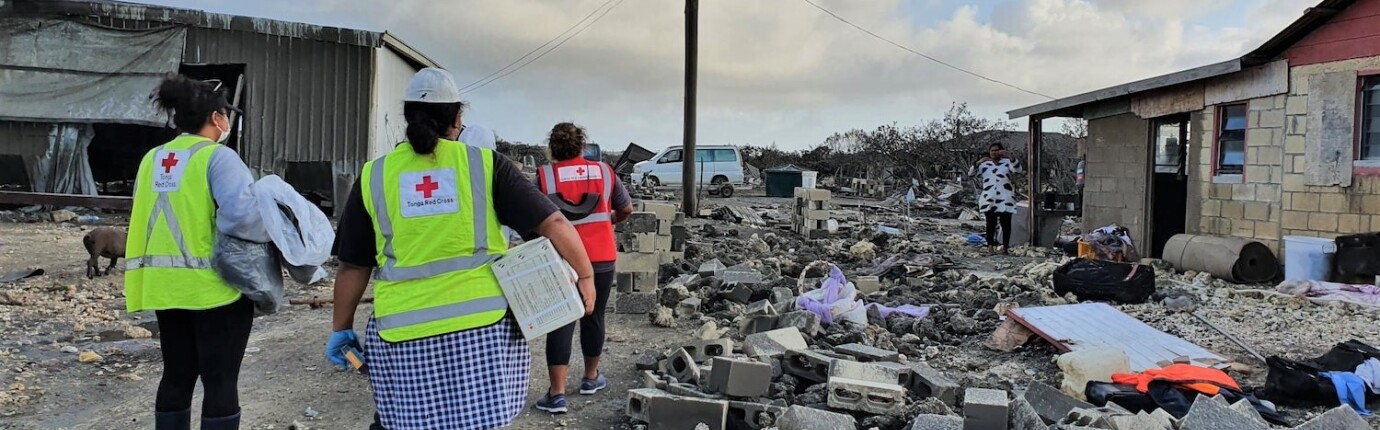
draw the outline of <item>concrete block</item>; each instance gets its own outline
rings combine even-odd
[[[822,383],[828,380],[832,363],[838,359],[810,350],[798,349],[785,352],[781,361],[784,373],[789,374],[798,378],[816,383]]]
[[[814,336],[819,333],[822,329],[819,315],[806,310],[784,313],[780,318],[777,324],[777,328],[794,327],[798,329],[804,334],[810,336]]]
[[[701,303],[701,299],[697,297],[690,297],[679,302],[675,310],[677,316],[684,317],[691,316],[700,311]]]
[[[794,303],[796,299],[795,295],[791,289],[783,287],[776,287],[772,288],[769,300],[775,303]],[[1377,204],[1377,211],[1374,213],[1380,213],[1380,204]],[[1380,203],[1380,198],[1377,198],[1377,202]]]
[[[748,304],[744,312],[744,316],[773,316],[778,315],[775,309],[770,301],[764,299]]]
[[[1231,405],[1230,408],[1235,411],[1263,424],[1268,424],[1260,414],[1249,401],[1242,399]]]
[[[775,315],[758,315],[744,318],[740,324],[740,332],[743,336],[769,331],[777,328],[779,324],[779,316]]]
[[[827,386],[827,405],[832,408],[886,415],[900,415],[904,413],[906,405],[906,391],[898,385],[838,377],[830,377]],[[1005,423],[1005,414],[1001,420]]]
[[[654,237],[653,249],[657,251],[672,251],[672,237],[668,235],[659,235]]]
[[[728,414],[729,428],[760,430],[767,428],[774,428],[786,410],[787,407],[740,401],[728,400]]]
[[[1321,430],[1344,429],[1365,429],[1369,427],[1364,419],[1348,406],[1343,405],[1332,409],[1296,427],[1295,430]]]
[[[642,292],[649,292],[657,290],[657,272],[651,272],[634,273],[630,272],[622,272],[617,274],[616,281],[618,291],[623,292],[631,292],[635,291]]]
[[[634,212],[648,212],[653,213],[658,220],[673,220],[678,212],[677,206],[673,204],[658,203],[643,201],[639,201],[634,207]]]
[[[698,270],[698,274],[702,277],[708,278],[709,277],[717,277],[721,275],[726,268],[719,259],[712,259],[701,264]]]
[[[895,351],[891,351],[857,343],[851,343],[849,344],[841,345],[834,348],[835,353],[836,352],[855,357],[860,361],[884,361],[899,362],[899,353]]]
[[[699,386],[692,383],[676,382],[667,384],[666,391],[673,395],[699,399],[720,400],[724,400],[724,396],[716,393],[710,393],[701,391]],[[701,370],[702,375],[705,370]]]
[[[1045,421],[1025,398],[1018,397],[1009,404],[1009,415],[1008,427],[1012,430],[1048,430],[1049,428]]]
[[[649,352],[641,355],[637,358],[634,365],[635,369],[640,371],[645,370],[657,370],[661,368],[661,356],[658,354]]]
[[[655,309],[658,305],[658,294],[654,292],[621,292],[616,294],[614,311],[619,314],[645,314]]]
[[[795,326],[748,335],[744,341],[744,351],[747,355],[755,357],[780,357],[788,350],[799,349],[807,349],[808,345],[799,330]]]
[[[677,262],[683,260],[684,253],[679,251],[659,251],[660,259],[660,264],[667,264]]]
[[[619,232],[634,233],[656,233],[658,230],[658,221],[655,213],[645,212],[634,212],[623,222],[616,225]]]
[[[831,194],[829,190],[816,188],[803,188],[797,187],[795,190],[795,197],[813,201],[827,201],[831,199]]]
[[[740,284],[731,284],[725,283],[719,292],[719,296],[727,300],[742,304],[746,304],[750,299],[752,291],[748,286]]]
[[[957,383],[939,371],[921,362],[909,364],[911,371],[911,391],[921,398],[928,397],[938,398],[948,405],[957,406],[957,398],[960,387]]]
[[[623,273],[654,273],[659,271],[660,265],[660,257],[659,253],[651,252],[624,252],[617,255],[616,267],[618,272]]]
[[[856,429],[856,420],[850,415],[796,405],[791,405],[782,415],[777,424],[780,430],[829,430]]]
[[[654,233],[648,233],[626,233],[620,234],[620,239],[619,244],[622,251],[631,253],[636,252],[655,252],[656,241],[658,236]]]
[[[965,392],[963,409],[965,430],[1006,430],[1008,422],[1010,401],[1005,391],[979,388],[968,388]]]
[[[1107,416],[1106,421],[1110,427],[1117,430],[1162,430],[1174,428],[1172,421],[1162,421],[1158,418],[1142,412],[1135,415],[1119,415]]]
[[[694,362],[699,363],[707,362],[714,357],[727,356],[733,351],[734,344],[732,339],[724,338],[700,340],[689,341],[681,345],[680,349],[685,350],[691,357]]]
[[[829,378],[837,377],[888,384],[893,384],[908,388],[910,381],[910,368],[898,363],[882,362],[868,363],[845,360],[833,360],[829,368]]]
[[[1064,428],[1077,426],[1100,428],[1112,428],[1110,418],[1123,411],[1114,411],[1109,408],[1078,408],[1071,411],[1057,423]]]
[[[955,416],[928,414],[919,414],[912,422],[908,430],[964,430],[964,421],[962,418]]]
[[[761,284],[765,279],[762,273],[746,265],[740,264],[726,269],[720,278],[725,284],[735,284],[754,285]]]
[[[771,385],[773,372],[771,364],[748,360],[735,359],[724,357],[713,357],[712,362],[712,368],[707,386],[709,390],[735,397],[757,397],[766,395]]]
[[[666,389],[667,383],[655,370],[644,370],[639,373],[644,388],[653,389]]]
[[[701,377],[700,371],[697,362],[685,348],[679,348],[668,357],[665,361],[665,373],[674,378],[679,382],[686,383],[694,383],[699,381]]]
[[[1094,406],[1083,401],[1070,397],[1052,386],[1038,382],[1032,382],[1022,398],[1030,404],[1044,421],[1050,423],[1057,422],[1066,416],[1069,411],[1078,408],[1093,408]]]
[[[1268,429],[1267,425],[1252,419],[1233,410],[1223,401],[1215,400],[1206,396],[1198,396],[1195,400],[1189,411],[1179,423],[1179,430],[1197,430],[1220,429],[1247,430],[1264,430]]]
[[[625,414],[634,421],[649,422],[649,411],[651,404],[651,399],[659,397],[667,397],[671,395],[663,390],[648,388],[642,388],[640,389],[633,389],[628,391],[628,402]]]
[[[673,226],[671,221],[660,220],[658,223],[658,227],[656,231],[658,235],[663,236],[668,236],[672,234],[672,230]]]
[[[881,288],[881,282],[878,276],[857,276],[852,279],[856,287],[860,293],[867,294],[878,292]]]
[[[805,211],[804,215],[804,219],[809,220],[827,220],[831,218],[831,211],[824,209],[811,209]]]
[[[664,396],[650,398],[648,428],[655,429],[678,430],[695,430],[699,424],[705,424],[709,430],[724,430],[726,426],[728,405],[726,401],[721,400],[701,399],[679,396]]]

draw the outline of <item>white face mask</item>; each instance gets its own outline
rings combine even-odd
[[[218,126],[216,126],[216,129],[221,132],[217,140],[217,143],[223,143],[228,140],[230,133],[229,127],[223,130]],[[227,124],[229,120],[228,115],[222,114],[226,116]]]

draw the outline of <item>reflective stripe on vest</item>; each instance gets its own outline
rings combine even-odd
[[[384,170],[386,155],[375,160],[371,173],[371,197],[375,212],[374,216],[385,241],[383,251],[386,262],[374,272],[374,279],[384,281],[402,281],[422,279],[447,273],[474,269],[496,261],[498,256],[487,255],[487,209],[489,201],[485,186],[485,172],[483,168],[483,156],[480,149],[464,145],[470,165],[469,172],[469,180],[474,203],[474,251],[471,255],[456,257],[435,261],[417,266],[397,267],[397,261],[393,246],[393,231],[384,194]]]
[[[605,163],[599,162],[598,166],[604,172],[603,179],[603,192],[599,198],[606,199],[609,207],[609,211],[605,213],[595,213],[579,220],[570,220],[572,225],[580,225],[603,221],[612,222],[612,217],[609,215],[615,210],[612,206],[612,185],[614,178],[611,170]],[[553,165],[549,164],[541,167],[542,175],[544,178],[545,189],[541,190],[547,194],[558,194]]]
[[[145,255],[132,258],[126,260],[126,270],[134,270],[146,267],[201,269],[211,269],[211,264],[208,258],[193,257],[186,243],[181,226],[169,200],[168,192],[159,192],[153,211],[148,219],[145,239],[145,243],[149,242],[153,234],[157,219],[162,215],[180,251],[181,256],[157,255]],[[209,141],[203,141],[192,145],[189,149],[189,159],[202,149],[213,144]],[[156,153],[164,147],[160,145],[151,151]]]
[[[451,304],[421,309],[375,318],[375,322],[378,330],[390,330],[459,316],[506,309],[509,305],[503,296],[487,297]]]

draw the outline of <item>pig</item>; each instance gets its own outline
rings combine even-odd
[[[86,266],[88,279],[103,275],[100,269],[99,257],[105,257],[110,259],[110,263],[104,274],[108,275],[111,270],[115,267],[117,259],[125,257],[125,251],[127,232],[113,227],[98,227],[87,233],[82,241],[90,256]]]

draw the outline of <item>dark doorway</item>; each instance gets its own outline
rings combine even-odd
[[[1151,170],[1151,219],[1147,224],[1151,234],[1151,241],[1148,255],[1157,258],[1161,257],[1164,245],[1174,235],[1184,233],[1187,214],[1187,184],[1186,165],[1188,149],[1189,118],[1186,114],[1156,119],[1153,123],[1151,150],[1151,159],[1153,163]]]

